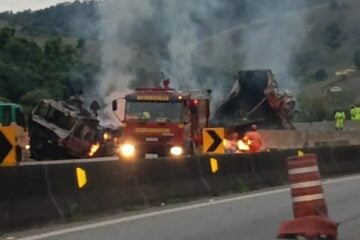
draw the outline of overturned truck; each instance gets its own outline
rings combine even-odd
[[[247,70],[243,71],[239,71],[236,81],[231,91],[219,105],[216,109],[212,122],[218,126],[230,127],[237,130],[243,129],[254,123],[258,124],[260,128],[294,128],[294,127],[291,121],[293,119],[295,112],[295,98],[285,91],[280,93],[277,83],[273,76],[271,70]]]
[[[50,99],[42,100],[33,110],[29,122],[29,128],[31,151],[31,157],[37,160],[56,159],[81,158],[87,158],[95,155],[100,146],[99,139],[99,122],[95,115],[83,108],[83,103],[78,97],[73,97],[66,101],[58,101]]]

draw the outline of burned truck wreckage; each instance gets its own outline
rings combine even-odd
[[[84,108],[82,100],[78,97],[72,97],[68,100],[64,101],[58,101],[51,99],[46,99],[39,102],[32,112],[29,122],[29,128],[31,151],[31,157],[37,160],[55,159],[86,158],[96,156],[102,144],[101,128],[97,119],[97,109],[94,108],[92,113]],[[98,106],[98,104],[92,104],[92,106]]]
[[[232,127],[236,129],[240,130],[254,123],[259,124],[259,127],[264,128],[294,128],[291,122],[295,113],[295,99],[291,94],[285,91],[284,92],[280,92],[276,81],[273,76],[271,70],[246,70],[244,71],[239,71],[234,85],[231,91],[219,105],[216,110],[212,121],[215,125],[220,126]]]
[[[92,112],[84,108],[80,97],[72,97],[68,100],[59,101],[51,99],[41,100],[33,110],[29,122],[29,128],[31,151],[31,158],[38,160],[86,158],[92,157],[113,156],[119,141],[124,135],[124,127],[101,126],[97,117],[97,111],[101,108],[97,102],[93,102],[90,106]],[[233,87],[229,93],[220,103],[212,114],[208,104],[203,110],[213,117],[206,120],[210,127],[224,127],[227,135],[235,132],[242,134],[246,132],[253,123],[258,124],[259,129],[273,128],[271,129],[294,128],[291,122],[295,114],[295,98],[288,92],[279,90],[277,83],[272,74],[271,70],[248,70],[239,72]],[[199,104],[199,100],[195,100],[195,104]],[[208,94],[212,93],[209,89]]]

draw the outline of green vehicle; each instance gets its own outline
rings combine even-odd
[[[0,127],[11,127],[15,128],[16,138],[16,151],[17,161],[25,160],[29,158],[29,151],[30,149],[28,132],[24,113],[21,106],[17,104],[0,102]]]

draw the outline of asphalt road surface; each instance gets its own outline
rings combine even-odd
[[[16,233],[3,237],[9,239],[34,240],[40,239],[53,240],[57,239],[66,240],[195,240],[219,240],[223,239],[236,240],[242,239],[247,240],[261,240],[276,239],[276,233],[281,221],[292,218],[291,201],[288,188],[278,188],[249,194],[232,196],[224,198],[191,203],[181,205],[155,208],[142,212],[135,212],[130,215],[112,216],[106,219],[94,220],[88,223],[67,225],[49,228],[39,229],[26,232]],[[346,240],[358,240],[360,236],[360,175],[330,180],[324,183],[326,198],[331,218],[340,223],[339,232],[339,239]]]

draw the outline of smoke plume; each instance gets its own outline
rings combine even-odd
[[[129,36],[139,19],[144,19],[150,17],[152,14],[152,10],[150,5],[150,1],[140,0],[133,0],[129,1],[119,0],[114,0],[112,1],[107,1],[99,4],[100,26],[101,58],[101,71],[99,79],[98,93],[106,105],[105,108],[104,119],[113,117],[113,114],[110,108],[111,101],[125,94],[128,90],[129,84],[134,79],[134,75],[131,72],[128,65],[132,57],[131,43],[130,42]]]
[[[102,70],[99,79],[99,93],[106,103],[126,92],[130,85],[143,86],[160,82],[161,78],[159,73],[164,72],[166,76],[171,78],[173,87],[179,87],[183,89],[194,88],[214,88],[214,99],[220,99],[226,95],[225,89],[229,90],[233,82],[233,74],[242,69],[272,69],[280,83],[290,87],[296,86],[295,79],[291,76],[290,67],[291,58],[298,47],[302,45],[303,36],[307,34],[304,13],[298,9],[306,7],[309,0],[271,0],[250,1],[246,0],[186,0],[182,1],[174,0],[114,0],[101,2],[99,8],[101,18],[100,27],[100,39],[102,43]]]

